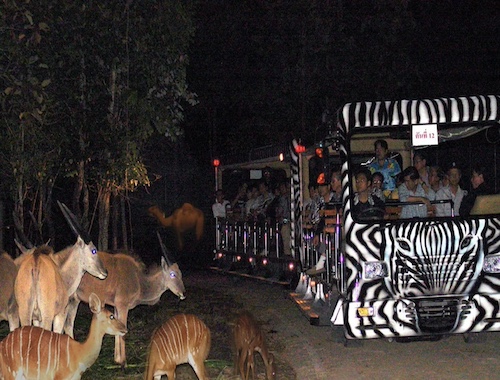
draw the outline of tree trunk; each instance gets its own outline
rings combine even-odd
[[[102,251],[107,251],[109,247],[108,238],[109,240],[109,230],[110,208],[110,190],[106,187],[101,187],[100,191],[99,204],[99,230],[98,245],[98,249]]]
[[[121,216],[122,241],[123,249],[128,252],[128,243],[127,222],[127,217],[125,201],[124,196],[120,196]]]
[[[118,231],[119,215],[119,207],[118,196],[117,194],[113,194],[112,199],[112,213],[111,224],[112,238],[111,236],[112,244],[112,249],[115,251],[119,250],[118,249],[118,241],[119,235]]]

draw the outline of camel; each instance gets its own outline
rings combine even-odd
[[[165,217],[165,214],[161,211],[159,207],[155,205],[150,207],[148,210],[149,215],[157,219],[157,220],[164,228],[171,228],[175,231],[178,241],[179,248],[181,251],[184,245],[183,238],[183,234],[188,231],[195,229],[196,235],[196,239],[200,240],[203,234],[204,226],[204,216],[203,212],[189,203],[184,203],[181,207],[175,210],[169,217]]]

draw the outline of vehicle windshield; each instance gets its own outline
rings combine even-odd
[[[357,128],[349,138],[348,149],[350,198],[351,208],[354,219],[359,221],[376,220],[406,220],[416,218],[439,218],[464,217],[490,214],[500,214],[500,201],[498,197],[500,168],[500,130],[497,125],[490,127],[476,126],[462,128],[438,125],[438,145],[413,146],[411,126],[364,128]],[[360,163],[359,157],[368,157]]]

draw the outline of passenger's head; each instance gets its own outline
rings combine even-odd
[[[416,169],[420,171],[421,169],[425,168],[427,164],[426,157],[424,153],[420,151],[416,151],[413,158],[413,163]]]
[[[382,139],[379,139],[374,142],[375,157],[379,160],[385,159],[387,155],[388,147],[387,141]]]
[[[404,183],[408,190],[413,191],[415,191],[417,187],[420,176],[417,169],[413,166],[408,166],[401,174]]]
[[[222,189],[218,189],[215,193],[216,200],[220,203],[224,198],[224,193]]]
[[[380,172],[374,172],[372,176],[372,187],[375,188],[382,189],[384,180],[384,177],[382,173]]]
[[[449,185],[454,186],[458,186],[459,183],[461,178],[461,171],[453,162],[453,165],[448,169],[447,174]]]
[[[444,178],[444,174],[442,170],[439,166],[435,165],[437,166],[431,166],[429,172],[429,186],[431,186],[431,188],[438,188],[440,184],[440,181]]]
[[[335,170],[334,168],[331,174],[331,179],[330,184],[331,186],[331,190],[338,194],[340,194],[340,193],[342,189],[341,176],[340,168],[336,168]]]
[[[481,185],[482,184],[486,182],[486,176],[485,172],[486,168],[479,164],[477,164],[473,166],[473,167],[471,179],[471,183],[473,188],[475,189]]]
[[[258,190],[260,194],[266,194],[269,190],[269,186],[265,181],[261,181],[259,184]]]
[[[312,199],[316,198],[318,195],[318,188],[317,184],[310,183],[308,187],[309,193],[309,197]]]
[[[369,169],[365,167],[361,167],[356,173],[355,175],[356,187],[358,193],[362,193],[370,190],[372,182],[372,175]]]

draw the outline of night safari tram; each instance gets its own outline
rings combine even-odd
[[[329,324],[336,331],[341,331],[346,344],[351,340],[382,338],[401,340],[435,338],[451,334],[462,334],[467,342],[486,339],[484,332],[500,330],[500,147],[500,96],[490,95],[449,98],[348,103],[339,109],[336,122],[315,146],[305,147],[295,140],[287,147],[280,147],[266,156],[216,168],[218,186],[224,187],[229,199],[233,180],[261,181],[265,170],[270,169],[291,184],[291,255],[284,258],[276,226],[228,219],[217,225],[214,265],[222,269],[288,280],[293,279],[291,297],[310,319],[311,324]],[[489,191],[477,197],[469,215],[453,212],[453,200],[431,197],[430,207],[424,203],[400,202],[398,188],[383,192],[384,204],[382,212],[355,212],[356,182],[353,175],[362,167],[369,167],[374,160],[374,142],[385,139],[388,146],[388,156],[396,160],[402,170],[413,165],[415,153],[425,157],[427,166],[439,166],[445,173],[451,166],[461,170],[460,188],[471,192],[472,169],[477,163],[482,166]],[[338,168],[341,174],[341,201],[327,205],[320,213],[324,227],[320,235],[320,244],[313,246],[313,227],[303,206],[309,198],[308,185],[319,178],[329,181],[330,172]],[[405,206],[424,207],[419,217],[405,218],[400,214]],[[269,262],[278,263],[276,270],[263,269]],[[444,214],[435,212],[441,207],[450,211]],[[326,255],[324,265],[320,258],[322,253]]]

